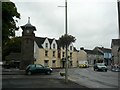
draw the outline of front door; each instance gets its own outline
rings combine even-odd
[[[44,65],[45,67],[49,67],[49,61],[48,60],[44,60]]]
[[[56,66],[56,60],[53,60],[52,63],[52,67],[55,68]]]

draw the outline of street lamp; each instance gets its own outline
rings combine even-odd
[[[65,81],[67,84],[68,80],[68,45],[66,43],[66,57],[65,70]],[[67,0],[65,0],[65,6],[58,6],[61,7],[65,7],[65,34],[68,35],[67,28]]]
[[[117,0],[118,12],[118,25],[119,37],[118,37],[120,40],[120,0]]]
[[[66,61],[65,74],[65,81],[68,82],[68,45],[66,43]],[[66,21],[65,29],[66,33],[65,33],[67,36],[67,0],[65,0],[65,14],[66,18],[65,23]]]

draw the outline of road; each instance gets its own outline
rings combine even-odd
[[[118,88],[118,72],[113,72],[108,70],[107,72],[95,71],[94,72],[93,68],[89,67],[91,68],[72,68],[68,70],[69,79],[82,85],[86,86],[90,88]],[[120,83],[120,78],[119,81]]]
[[[27,89],[36,88],[88,88],[84,86],[82,86],[76,83],[69,80],[69,82],[67,83],[65,83],[65,80],[61,78],[61,76],[59,74],[59,69],[58,71],[54,71],[51,75],[40,74],[34,75],[26,75],[22,74],[20,75],[17,70],[16,72],[19,74],[17,74],[15,74],[15,71],[13,72],[14,71],[6,72],[4,76],[3,74],[2,81],[2,86],[3,90],[7,88],[19,88],[17,89],[22,88],[29,88]],[[12,72],[13,74],[10,73]],[[8,73],[10,74],[7,74]]]
[[[65,88],[63,87],[79,87],[78,85],[77,84],[81,85],[80,87],[82,86],[84,86],[90,88],[118,88],[118,72],[113,72],[108,70],[107,72],[98,72],[93,70],[93,68],[89,67],[91,68],[69,68],[68,73],[68,79],[76,83],[78,83],[73,85],[71,84],[67,85],[63,85],[66,84],[62,81],[58,82],[60,80],[65,78],[63,76],[62,78],[59,74],[59,72],[64,72],[65,69],[60,69],[56,71],[51,75],[43,75],[45,74],[39,75],[34,75],[30,76],[22,75],[3,75],[2,80],[3,78],[3,87],[21,87],[26,88],[30,87],[28,88],[41,87],[45,87],[45,85],[43,84],[47,83],[47,87],[51,87],[56,88],[61,87]],[[58,87],[57,84],[59,83],[60,83]],[[115,89],[113,90],[117,90],[119,89]],[[52,85],[50,84],[51,82],[52,84]],[[49,80],[49,84],[48,82]]]

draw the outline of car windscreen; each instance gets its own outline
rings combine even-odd
[[[96,64],[99,66],[105,66],[105,64],[101,63]]]

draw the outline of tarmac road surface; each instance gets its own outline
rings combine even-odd
[[[83,86],[72,81],[68,80],[68,83],[65,83],[65,79],[59,75],[59,71],[61,70],[54,70],[54,72],[50,75],[41,74],[35,75],[24,75],[23,71],[15,70],[17,71],[11,70],[7,70],[9,71],[4,71],[2,77],[2,86],[3,90],[5,89],[12,88],[86,88],[87,90],[87,87]]]

